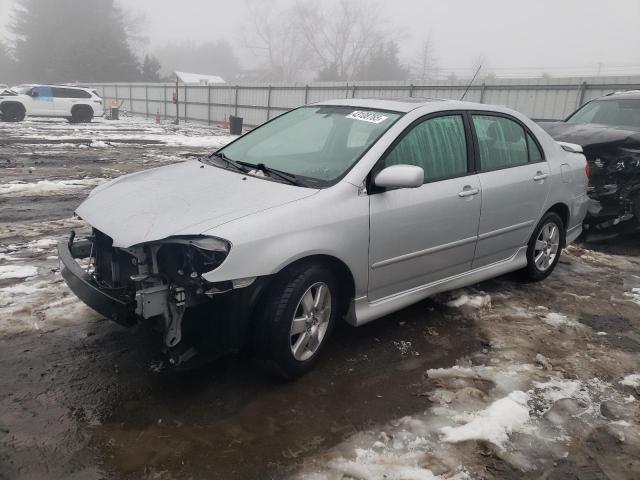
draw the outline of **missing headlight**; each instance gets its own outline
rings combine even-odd
[[[158,248],[156,255],[158,266],[158,271],[175,281],[183,283],[199,278],[202,274],[213,270],[219,267],[227,256],[230,248],[229,244],[223,240],[211,237],[188,237],[184,238],[168,239]]]

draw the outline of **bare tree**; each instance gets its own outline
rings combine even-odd
[[[412,66],[412,75],[421,82],[424,83],[435,78],[439,74],[438,59],[436,56],[434,42],[431,33],[428,33],[421,45],[419,54]]]
[[[297,26],[291,19],[292,12],[279,7],[276,2],[264,2],[260,0],[245,0],[247,15],[245,34],[245,46],[261,59],[265,73],[263,80],[287,82],[298,80],[308,65],[309,57],[307,45]]]
[[[150,42],[147,33],[149,23],[146,13],[129,7],[121,6],[122,2],[117,2],[118,14],[126,35],[127,41],[132,51],[136,54],[144,57],[143,53]]]
[[[303,37],[310,52],[313,66],[320,72],[331,72],[327,79],[340,80],[350,80],[367,59],[389,40],[390,33],[385,27],[378,4],[363,0],[340,0],[330,3],[322,3],[309,0],[299,0],[293,8],[294,19],[300,33]]]

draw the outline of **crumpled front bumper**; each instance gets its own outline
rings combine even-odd
[[[91,253],[91,242],[87,240],[73,241],[73,235],[69,241],[62,241],[58,243],[58,253],[62,276],[69,287],[74,293],[79,298],[87,305],[100,314],[124,326],[130,326],[135,323],[135,303],[115,296],[99,288],[88,273],[76,262],[75,258],[88,258]]]

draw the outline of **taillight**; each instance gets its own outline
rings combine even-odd
[[[587,178],[589,179],[590,177],[590,166],[588,162],[587,161],[585,168],[585,173]]]

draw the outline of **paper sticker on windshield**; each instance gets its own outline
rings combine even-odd
[[[382,122],[389,117],[378,113],[363,111],[355,111],[346,116],[346,118],[363,121],[371,123],[378,124]]]

